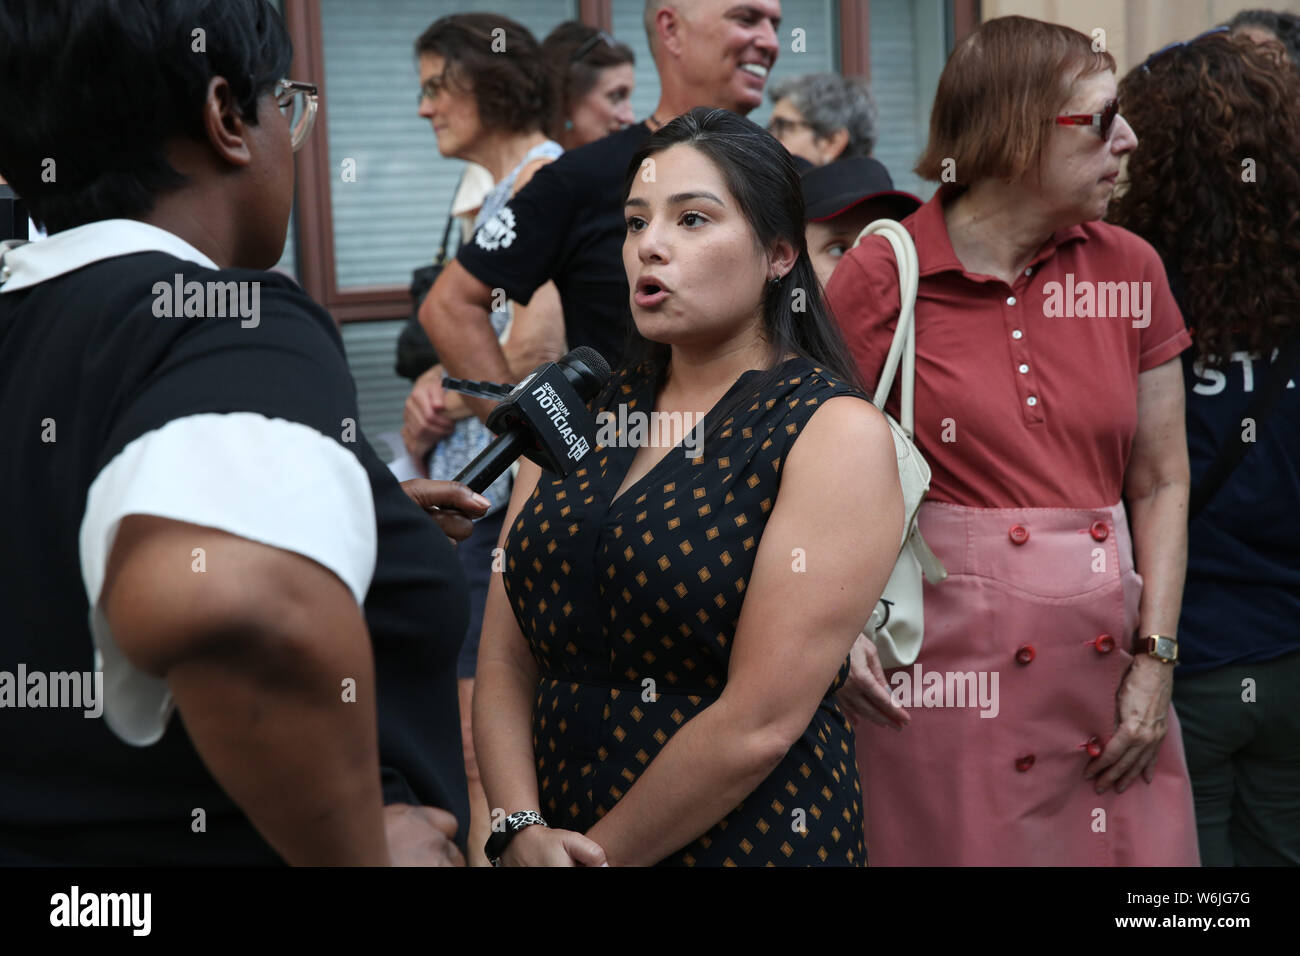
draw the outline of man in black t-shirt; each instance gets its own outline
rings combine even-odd
[[[761,105],[766,78],[778,55],[779,0],[752,0],[740,5],[720,0],[647,0],[645,23],[661,85],[660,101],[649,119],[569,153],[541,169],[511,201],[467,243],[440,276],[419,313],[449,375],[479,380],[512,381],[510,370],[488,320],[494,289],[503,289],[507,299],[527,304],[537,287],[554,280],[562,301],[568,347],[592,346],[617,367],[630,326],[629,291],[621,254],[624,236],[623,184],[629,162],[647,135],[671,119],[697,106],[719,106],[744,115]],[[432,411],[443,410],[438,383],[422,380],[416,387],[431,389]],[[494,403],[470,398],[474,412],[485,419]]]

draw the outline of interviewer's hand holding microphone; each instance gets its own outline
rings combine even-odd
[[[484,516],[490,503],[477,492],[487,489],[523,452],[540,459],[550,471],[565,472],[594,444],[594,435],[583,435],[577,414],[564,417],[548,399],[542,406],[519,387],[502,401],[497,438],[451,482],[416,478],[401,483],[408,496],[434,519],[453,542],[465,540],[473,530],[472,520]],[[437,808],[396,804],[385,807],[384,818],[390,854],[395,865],[465,866],[465,860],[453,841],[458,825],[453,815]],[[581,833],[534,824],[513,831],[498,856],[500,866],[607,866],[604,849]],[[609,366],[595,350],[579,347],[557,362],[541,366],[522,384],[539,385],[556,396],[555,386],[571,386],[570,398],[587,404],[610,378]],[[438,429],[438,413],[428,417],[412,407],[417,388],[408,402],[407,427],[402,432],[409,445],[413,425],[424,434]],[[441,377],[440,366],[430,371]],[[441,392],[440,379],[435,390]]]

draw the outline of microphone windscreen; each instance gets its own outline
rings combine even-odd
[[[586,346],[580,346],[570,351],[559,363],[572,367],[573,362],[578,362],[585,366],[594,376],[594,380],[590,382],[584,381],[584,385],[591,387],[590,393],[581,395],[585,401],[589,401],[608,381],[611,375],[611,369],[606,359],[596,349]],[[586,392],[586,388],[580,388],[580,392]]]

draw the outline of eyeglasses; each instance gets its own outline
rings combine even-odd
[[[432,76],[421,84],[418,97],[418,105],[422,105],[425,99],[433,100],[437,98],[446,85],[446,73],[445,72],[436,76]]]
[[[767,129],[776,138],[780,139],[800,127],[814,128],[812,123],[805,120],[795,120],[779,117],[772,117],[769,121]]]
[[[1102,112],[1089,114],[1069,114],[1055,117],[1056,125],[1096,126],[1103,140],[1108,140],[1115,119],[1119,114],[1118,99],[1111,99],[1103,107]]]
[[[1206,31],[1187,41],[1178,41],[1168,44],[1151,54],[1139,67],[1143,72],[1149,72],[1149,65],[1164,54],[1175,49],[1187,46],[1207,36],[1229,32],[1230,28],[1224,24]]]
[[[614,38],[604,30],[600,30],[578,47],[571,57],[570,62],[575,63],[581,60],[595,48],[599,42],[603,42],[607,45],[612,47],[615,43]]]
[[[277,83],[275,94],[277,104],[289,123],[291,131],[291,143],[293,151],[298,151],[305,142],[313,126],[318,106],[317,99],[318,87],[314,84],[283,79]]]

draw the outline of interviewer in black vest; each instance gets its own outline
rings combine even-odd
[[[281,256],[293,194],[293,152],[310,131],[315,89],[285,80],[292,53],[281,18],[265,0],[45,0],[0,0],[0,167],[50,238],[0,251],[0,405],[7,442],[0,494],[11,506],[1,549],[0,602],[7,617],[0,636],[0,863],[463,863],[454,834],[468,822],[453,669],[466,622],[463,576],[448,539],[421,509],[448,505],[481,515],[468,489],[441,481],[399,486],[361,434],[354,388],[335,323],[292,280],[267,271]],[[86,674],[102,715],[46,692],[56,674]],[[470,530],[462,518],[443,525],[459,538]]]

